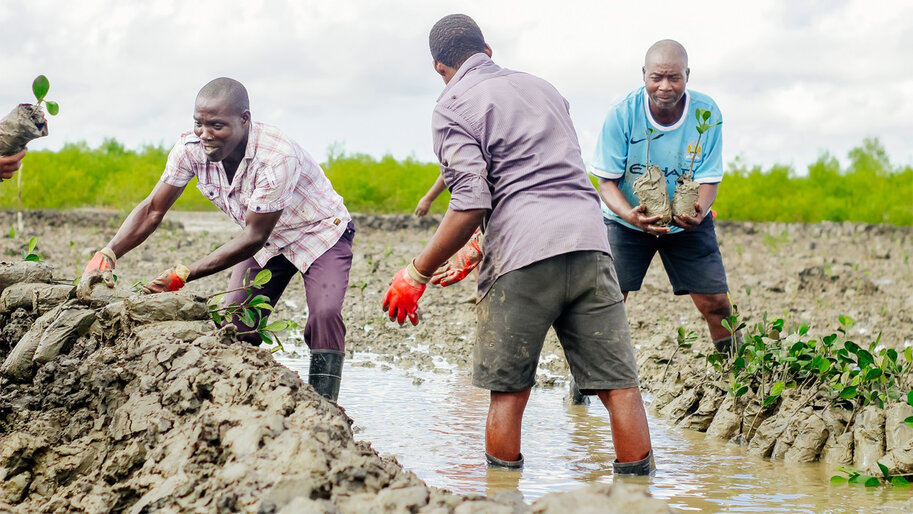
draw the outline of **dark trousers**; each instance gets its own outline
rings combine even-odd
[[[350,222],[346,230],[336,244],[315,260],[303,275],[308,313],[304,334],[305,343],[313,350],[328,350],[344,352],[346,330],[341,311],[347,289],[353,255],[352,246],[354,235],[354,225]],[[279,255],[270,260],[261,268],[253,257],[234,266],[228,286],[229,290],[241,287],[245,275],[250,282],[262,269],[270,269],[272,275],[271,281],[261,288],[252,290],[254,295],[260,294],[269,298],[271,305],[276,306],[287,285],[298,270],[285,256]],[[244,302],[249,294],[244,290],[226,294],[225,304]],[[262,342],[257,332],[238,336],[242,340],[258,346]],[[235,318],[231,322],[236,325],[239,333],[254,330]]]

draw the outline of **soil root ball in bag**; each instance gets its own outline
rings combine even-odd
[[[646,207],[645,215],[649,217],[656,216],[662,216],[661,220],[657,222],[657,225],[664,226],[672,222],[672,208],[668,195],[664,172],[657,166],[653,165],[648,167],[645,173],[634,182],[633,187],[635,193],[641,205]]]
[[[17,154],[22,151],[31,140],[48,135],[47,122],[43,110],[40,105],[20,104],[9,113],[0,123],[0,155],[5,156]]]
[[[697,214],[695,205],[699,200],[699,184],[691,180],[690,176],[681,177],[672,197],[672,212],[673,216],[677,216],[686,215],[693,216]]]

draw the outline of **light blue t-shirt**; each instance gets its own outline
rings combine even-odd
[[[712,112],[708,123],[713,124],[723,120],[716,104],[709,96],[695,91],[687,90],[685,107],[681,118],[675,124],[664,126],[655,121],[648,107],[649,103],[645,87],[641,87],[629,94],[608,113],[597,142],[591,173],[599,178],[617,180],[619,188],[632,207],[640,204],[633,190],[633,182],[645,172],[647,164],[646,127],[655,129],[650,146],[650,164],[658,166],[664,171],[670,200],[677,185],[677,178],[688,171],[698,138],[695,109],[700,108]],[[692,179],[699,183],[719,183],[723,178],[722,155],[722,135],[721,126],[714,126],[703,134],[695,158]],[[635,229],[640,230],[625,222],[602,202],[602,209],[605,217]],[[682,231],[680,227],[670,225],[670,233]]]

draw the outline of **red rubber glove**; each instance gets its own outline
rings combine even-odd
[[[482,252],[481,248],[483,236],[478,228],[465,246],[460,249],[457,253],[450,257],[447,262],[438,269],[431,278],[431,282],[445,287],[458,282],[465,278],[470,272],[478,266],[482,259]]]
[[[391,321],[397,321],[401,326],[407,316],[413,325],[417,325],[419,321],[418,307],[417,303],[427,287],[422,281],[427,282],[429,278],[419,274],[411,262],[407,267],[400,270],[394,277],[384,297],[382,305],[383,309],[388,315]]]
[[[143,292],[146,294],[151,294],[169,291],[171,292],[180,290],[185,284],[190,271],[186,266],[180,265],[176,266],[164,272],[154,279],[143,286]]]
[[[77,288],[77,295],[82,298],[89,296],[94,285],[100,282],[104,282],[109,288],[113,288],[115,284],[113,275],[113,271],[115,267],[116,257],[114,253],[111,249],[106,247],[94,254],[84,270]]]

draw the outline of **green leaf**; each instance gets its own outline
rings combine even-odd
[[[238,316],[239,321],[245,325],[251,327],[255,325],[254,319],[251,315],[252,310],[246,309]]]
[[[43,100],[49,89],[49,82],[46,76],[40,75],[35,78],[32,85],[32,89],[38,103]]]
[[[248,302],[248,305],[252,307],[269,302],[270,300],[267,296],[263,295],[257,295]]]
[[[762,406],[766,407],[772,404],[778,399],[779,395],[771,395],[764,399],[762,403]]]
[[[880,481],[878,478],[874,477],[867,477],[867,478],[864,483],[865,487],[876,487],[880,485]]]
[[[285,330],[289,327],[289,322],[285,320],[279,320],[271,323],[263,329],[272,332],[279,332]]]
[[[844,477],[835,475],[830,478],[830,480],[831,484],[835,485],[847,483],[848,479]]]
[[[911,417],[906,418],[904,422],[907,426],[913,427],[913,416],[909,416]]]
[[[271,270],[265,269],[259,272],[255,277],[253,283],[253,287],[261,287],[266,284],[270,281],[272,277]]]
[[[49,114],[52,115],[56,116],[59,112],[59,106],[57,102],[51,101],[46,101],[46,107]]]
[[[274,342],[267,331],[260,331],[259,334],[261,338],[262,341],[268,344],[273,344]]]
[[[39,256],[34,254],[30,254],[26,256],[24,260],[30,262],[39,262]]]
[[[736,391],[734,397],[739,397],[745,394],[748,390],[748,386],[743,386],[737,390]]]
[[[218,306],[221,302],[224,297],[224,293],[220,293],[210,297],[207,301],[207,305],[211,307]]]
[[[781,394],[785,387],[785,383],[782,381],[777,381],[773,386],[771,392],[771,396],[778,396]]]
[[[843,399],[851,399],[857,397],[857,390],[856,386],[850,386],[845,388],[841,391],[840,396]]]
[[[890,479],[889,469],[884,465],[879,462],[877,462],[877,464],[883,475],[886,480]]]
[[[891,485],[895,487],[907,487],[911,485],[910,481],[908,481],[905,477],[901,476],[895,476],[891,478]]]
[[[702,117],[704,121],[708,121],[711,116],[711,112],[708,110],[704,110],[702,114]]]
[[[28,248],[28,253],[33,253],[37,245],[37,237],[33,237],[29,239]]]
[[[913,390],[912,390],[908,393],[907,398],[907,403],[911,406],[913,406]]]
[[[865,375],[865,380],[873,380],[879,378],[883,374],[883,370],[880,368],[870,368]]]
[[[223,319],[220,313],[213,311],[212,313],[211,311],[211,316],[216,325],[217,325],[221,326],[222,324]]]
[[[904,353],[905,360],[909,363],[913,363],[913,346],[910,346],[905,348]],[[12,234],[12,230],[11,228],[11,232]]]
[[[721,321],[721,325],[725,328],[731,332],[733,332],[733,331],[729,322],[727,319],[723,318]]]

